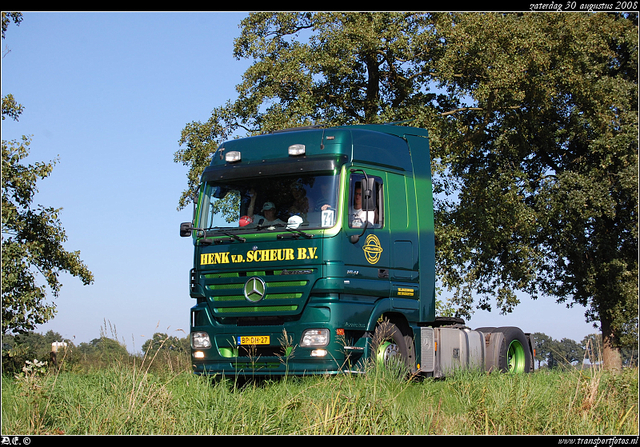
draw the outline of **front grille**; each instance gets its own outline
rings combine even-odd
[[[261,326],[270,325],[281,326],[285,324],[285,319],[281,317],[277,316],[269,316],[255,317],[252,316],[248,317],[241,317],[237,319],[236,324],[239,326]]]
[[[277,315],[294,315],[300,312],[308,295],[314,279],[317,273],[317,269],[300,269],[294,270],[255,271],[214,273],[202,275],[204,288],[210,308],[214,316],[221,317],[245,317]],[[262,279],[265,283],[265,294],[262,299],[257,302],[248,301],[244,295],[244,288],[248,279],[255,276]]]

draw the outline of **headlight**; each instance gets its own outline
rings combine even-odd
[[[303,347],[309,347],[326,346],[329,342],[329,329],[309,329],[304,331],[302,335],[300,346]]]
[[[191,344],[192,348],[197,349],[205,349],[211,347],[211,342],[209,336],[206,332],[191,332]]]

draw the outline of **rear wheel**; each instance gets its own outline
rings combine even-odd
[[[532,360],[526,336],[519,328],[513,327],[496,328],[493,332],[502,332],[504,339],[500,351],[499,361],[498,364],[500,371],[512,373],[524,373],[529,372]]]

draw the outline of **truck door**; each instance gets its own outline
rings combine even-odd
[[[385,172],[367,168],[363,170],[358,169],[352,170],[349,179],[348,199],[345,212],[346,220],[343,227],[350,242],[346,244],[344,263],[347,270],[347,278],[345,282],[345,291],[360,295],[368,295],[378,297],[388,297],[390,288],[389,267],[389,240],[388,229],[385,220]]]

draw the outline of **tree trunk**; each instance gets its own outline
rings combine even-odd
[[[603,364],[605,369],[614,371],[622,369],[622,358],[617,338],[611,326],[611,322],[603,317],[601,322],[603,346]]]
[[[373,54],[367,54],[365,57],[366,66],[367,66],[368,77],[366,93],[366,97],[364,103],[365,123],[374,123],[379,110],[380,79],[379,66],[375,53]]]

